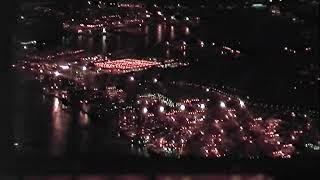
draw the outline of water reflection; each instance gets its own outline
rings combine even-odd
[[[93,38],[91,35],[88,39],[88,49],[91,50],[92,50],[93,46]]]
[[[144,32],[146,34],[144,38],[144,46],[147,47],[148,47],[149,43],[149,26],[147,25],[146,27],[145,25]]]
[[[190,30],[189,27],[185,27],[185,35],[189,35],[190,34]]]
[[[58,98],[54,98],[53,100],[52,117],[52,133],[50,137],[49,151],[54,155],[60,155],[65,151],[66,143],[66,137],[69,124],[70,117],[69,117],[68,113],[64,112],[62,108],[62,106]]]
[[[170,29],[170,40],[173,40],[175,37],[175,31],[174,26],[171,26]]]
[[[102,52],[105,53],[106,51],[106,35],[103,35],[102,38]]]
[[[162,40],[162,25],[160,24],[157,25],[156,36],[156,43],[160,43]]]
[[[80,111],[79,116],[79,121],[81,126],[86,126],[90,123],[89,122],[88,114],[84,113]]]
[[[167,49],[165,54],[166,58],[169,58],[170,56],[170,51],[171,50]]]
[[[121,37],[118,35],[116,36],[117,48],[120,48],[121,46]]]
[[[147,24],[144,29],[144,33],[147,34],[149,33],[149,26]]]
[[[83,36],[82,35],[78,35],[77,41],[77,45],[80,47],[82,47],[83,41]]]

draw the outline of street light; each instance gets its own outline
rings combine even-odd
[[[185,109],[185,105],[182,104],[180,107],[180,110],[184,111]]]
[[[164,112],[164,107],[162,106],[160,106],[159,109],[161,113]]]
[[[145,106],[142,110],[143,114],[145,114],[149,111],[148,110]]]
[[[220,107],[223,108],[227,107],[226,106],[226,105],[222,100],[220,103]]]

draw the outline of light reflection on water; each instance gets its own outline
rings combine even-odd
[[[103,35],[102,38],[102,52],[105,53],[106,51],[106,46],[107,48],[106,43],[106,35]]]
[[[166,58],[170,58],[170,51],[171,50],[167,49],[165,54],[166,56]]]
[[[83,36],[82,35],[78,35],[77,39],[78,37],[77,41],[77,45],[80,47],[82,47],[83,41]]]
[[[79,114],[79,122],[81,126],[87,126],[89,123],[89,119],[88,114],[85,113],[80,111]]]
[[[185,27],[185,35],[189,35],[190,33],[189,27]]]
[[[70,115],[62,109],[62,105],[60,101],[59,101],[57,97],[53,98],[53,106],[51,114],[52,118],[52,134],[48,137],[50,137],[49,144],[49,152],[56,156],[61,155],[65,150],[66,149],[67,137],[66,138],[69,126],[70,116]]]
[[[93,38],[91,35],[88,39],[88,50],[92,50],[93,46]]]
[[[171,26],[170,29],[170,40],[173,40],[175,37],[175,31],[174,26]]]
[[[162,25],[160,24],[157,25],[157,29],[156,34],[157,32],[156,37],[156,43],[160,43],[162,40],[162,31],[163,33],[162,29]]]

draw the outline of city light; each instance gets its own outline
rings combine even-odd
[[[69,68],[69,66],[67,65],[60,65],[60,69],[61,68],[64,70],[68,70]]]
[[[148,110],[145,106],[142,111],[145,115],[148,111]]]
[[[165,108],[162,106],[160,106],[159,109],[160,112],[164,112]]]
[[[57,76],[61,75],[62,74],[57,71],[56,72],[55,70],[54,75]]]
[[[226,105],[222,100],[220,103],[220,107],[223,108],[227,107],[226,106]]]
[[[185,105],[181,105],[180,108],[181,111],[184,111],[185,109]]]

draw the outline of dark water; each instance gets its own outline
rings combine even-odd
[[[139,33],[122,33],[93,37],[87,36],[61,35],[59,39],[54,42],[48,43],[48,48],[59,49],[84,49],[91,55],[111,53],[116,57],[145,57],[177,57],[193,59],[199,59],[198,64],[194,65],[189,69],[178,74],[171,75],[192,81],[218,84],[239,89],[244,95],[248,95],[260,101],[267,103],[305,106],[306,107],[317,107],[317,89],[308,89],[292,92],[288,90],[297,76],[296,69],[301,65],[311,63],[315,61],[313,56],[301,57],[288,57],[280,54],[279,49],[285,44],[299,46],[304,39],[299,36],[300,29],[279,20],[263,15],[257,15],[250,18],[243,14],[238,16],[228,15],[216,16],[209,21],[203,21],[199,27],[187,26],[174,26],[162,24],[151,24],[141,28]],[[111,122],[108,118],[101,122],[97,122],[86,115],[74,109],[65,107],[55,98],[43,96],[39,84],[26,76],[17,74],[14,90],[15,95],[12,100],[14,106],[12,123],[14,127],[14,136],[12,141],[17,144],[13,148],[20,154],[24,156],[59,156],[90,152],[104,152],[106,156],[111,154],[124,155],[130,152],[130,145],[124,141],[119,140]],[[240,48],[244,52],[245,56],[238,59],[219,59],[203,51],[191,51],[184,54],[173,50],[169,50],[161,45],[166,41],[186,40],[184,39],[200,39],[206,41],[225,43],[241,42]]]

